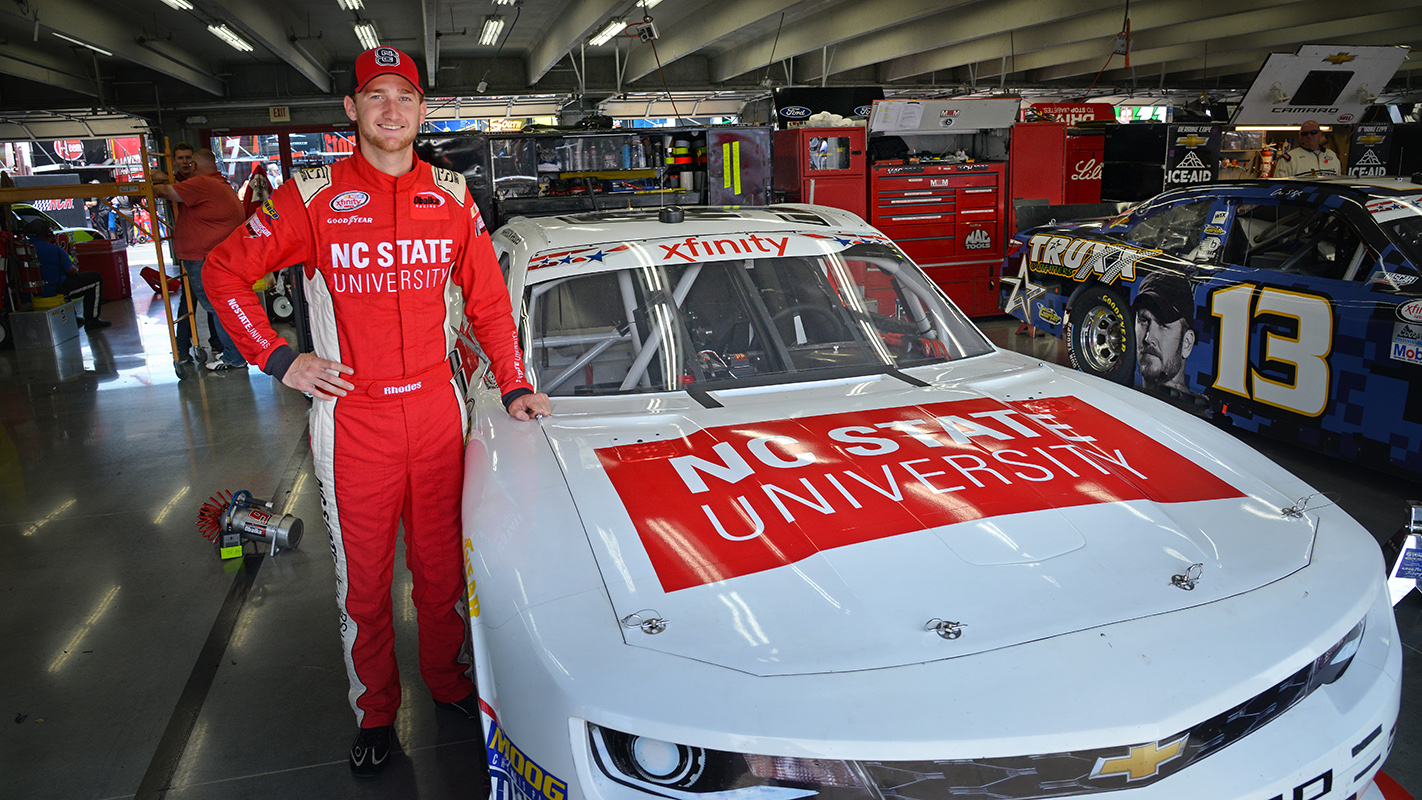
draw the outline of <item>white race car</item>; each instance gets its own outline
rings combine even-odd
[[[993,347],[888,239],[849,213],[806,205],[515,218],[492,237],[504,266],[532,381],[553,397],[553,415],[533,424],[510,420],[490,379],[476,375],[463,511],[471,627],[494,799],[909,800],[1076,797],[1286,800],[1381,798],[1373,778],[1390,751],[1399,712],[1401,653],[1378,544],[1352,519],[1297,478],[1203,421],[1129,389]]]

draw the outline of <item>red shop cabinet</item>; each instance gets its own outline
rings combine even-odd
[[[1065,202],[1069,204],[1101,203],[1101,190],[1104,156],[1105,132],[1100,130],[1069,129],[1066,141],[1067,165]]]
[[[843,209],[866,219],[866,165],[865,130],[861,127],[835,127],[831,128],[799,128],[776,131],[774,137],[773,170],[773,185],[777,202],[791,202],[817,204]]]
[[[78,269],[84,272],[97,272],[102,276],[103,284],[102,299],[107,302],[129,297],[131,293],[130,279],[125,240],[120,238],[113,239],[98,239],[77,243],[74,247],[76,253]]]
[[[1038,123],[1019,123],[1013,126],[1009,155],[1011,196],[1014,200],[1023,199],[1045,200],[1050,206],[1066,203],[1066,151],[1067,127],[1066,123],[1042,122]],[[1015,233],[1018,228],[1013,219],[1008,231]]]
[[[891,238],[970,317],[998,313],[998,295],[996,278],[1003,256],[1004,241],[1005,165],[1000,163],[951,164],[939,162],[894,160],[877,162],[871,169],[870,223]]]

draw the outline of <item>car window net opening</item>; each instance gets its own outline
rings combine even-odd
[[[947,361],[991,351],[991,346],[908,262],[888,247],[871,243],[820,256],[744,259],[642,267],[555,278],[529,287],[526,298],[530,340],[529,360],[538,390],[561,396],[714,389],[865,374]]]
[[[1357,277],[1368,250],[1359,236],[1338,212],[1310,203],[1284,201],[1277,204],[1267,203],[1241,205],[1235,215],[1234,230],[1228,248],[1228,261],[1255,269],[1264,269],[1323,278],[1353,280]]]

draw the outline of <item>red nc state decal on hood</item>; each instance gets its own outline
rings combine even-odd
[[[1159,502],[1185,502],[1244,496],[1241,492],[1179,454],[1078,399],[1062,398],[1002,404],[989,399],[939,403],[706,429],[683,439],[602,448],[596,452],[635,526],[665,591],[674,591],[758,572],[800,561],[820,551],[987,517],[1055,508],[1144,499]]]

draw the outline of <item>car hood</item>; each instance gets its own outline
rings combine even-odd
[[[924,389],[889,379],[811,384],[789,391],[715,394],[720,407],[648,408],[643,413],[559,413],[542,422],[587,532],[625,642],[762,676],[872,669],[958,657],[1132,619],[1198,607],[1275,581],[1307,565],[1315,523],[1256,474],[1277,469],[1209,425],[1133,392],[1048,367],[1010,369],[947,372]],[[1001,353],[984,361],[1002,368]]]

